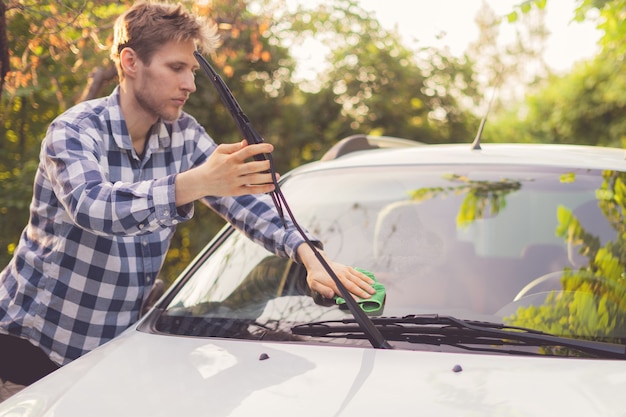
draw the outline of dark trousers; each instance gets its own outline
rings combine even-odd
[[[0,377],[4,382],[9,381],[19,385],[29,385],[33,383],[59,368],[40,348],[35,346],[28,341],[14,336],[0,334]]]

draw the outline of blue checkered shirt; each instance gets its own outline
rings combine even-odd
[[[43,349],[55,363],[64,365],[116,336],[138,319],[141,307],[162,265],[176,225],[193,217],[193,204],[176,208],[174,182],[177,174],[203,163],[217,146],[200,125],[185,112],[173,123],[157,122],[151,132],[142,158],[134,150],[120,109],[118,88],[110,96],[82,103],[65,112],[52,123],[43,142],[30,211],[30,221],[22,234],[12,260],[0,275],[0,332],[25,338]],[[294,249],[303,241],[291,223],[284,229],[267,194],[232,198],[207,197],[204,202],[255,241],[277,255],[295,258]]]

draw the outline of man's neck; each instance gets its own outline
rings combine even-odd
[[[120,99],[121,111],[126,122],[127,127],[132,143],[137,155],[142,155],[144,151],[148,137],[149,132],[158,119],[156,116],[146,113],[136,100],[132,92],[122,84],[120,87]]]

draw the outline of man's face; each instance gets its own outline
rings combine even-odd
[[[193,55],[195,44],[191,41],[178,42],[172,41],[162,46],[154,55],[149,65],[141,64],[134,90],[135,97],[142,110],[152,116],[161,118],[168,121],[176,120],[180,116],[183,106],[191,93],[196,90],[194,73],[199,67]]]

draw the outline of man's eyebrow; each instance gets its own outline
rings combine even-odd
[[[186,67],[191,66],[192,71],[195,71],[199,69],[199,65],[195,62],[194,63],[190,65],[189,62],[182,60],[173,60],[168,62],[168,65],[175,66],[181,66]]]

